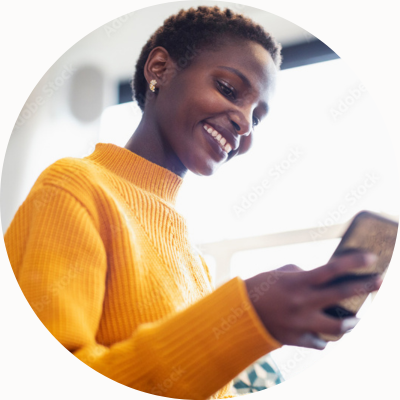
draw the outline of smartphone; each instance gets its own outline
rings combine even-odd
[[[331,286],[345,281],[356,280],[370,276],[384,275],[389,264],[393,253],[397,235],[398,227],[398,222],[369,211],[361,211],[354,217],[329,261],[336,257],[358,251],[372,252],[377,255],[378,259],[374,264],[354,271],[329,282],[327,286]],[[344,300],[335,305],[325,309],[324,312],[328,315],[340,319],[356,315],[369,294],[366,283],[366,288],[353,297]],[[336,335],[318,334],[322,339],[332,341],[340,339],[343,335]]]

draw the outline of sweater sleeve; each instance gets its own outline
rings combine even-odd
[[[96,342],[96,336],[101,316],[106,287],[107,255],[99,231],[98,222],[78,200],[73,194],[61,188],[52,187],[52,195],[44,198],[40,189],[30,196],[19,210],[4,237],[10,261],[22,291],[38,317],[52,334],[79,359],[100,373],[122,384],[138,390],[166,397],[193,399],[208,399],[228,383],[250,364],[265,354],[281,346],[265,329],[249,300],[244,282],[239,278],[234,278],[189,307],[160,320],[140,325],[129,338],[108,347]],[[29,231],[22,235],[21,226],[29,226]],[[221,393],[221,397],[231,397],[230,393]]]

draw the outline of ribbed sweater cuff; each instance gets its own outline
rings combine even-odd
[[[210,294],[188,308],[165,320],[160,321],[152,326],[147,333],[151,335],[151,354],[148,355],[159,362],[159,367],[164,371],[167,378],[171,371],[179,372],[179,391],[187,394],[189,399],[203,399],[207,398],[220,389],[251,364],[267,353],[282,346],[267,331],[258,316],[249,299],[244,281],[237,277],[226,283]],[[173,398],[173,387],[170,392],[162,395]],[[129,373],[129,364],[125,371]]]

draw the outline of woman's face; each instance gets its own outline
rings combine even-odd
[[[167,140],[171,149],[187,169],[198,175],[211,175],[222,165],[237,155],[246,153],[251,146],[253,136],[257,131],[257,125],[266,117],[274,85],[277,69],[268,51],[253,41],[226,39],[217,51],[203,50],[191,53],[192,60],[190,66],[177,72],[176,68],[169,68],[169,78],[162,80],[154,106],[156,122],[162,133],[163,138]],[[227,139],[220,143],[213,137],[218,133],[217,137]],[[227,143],[232,149],[226,148]]]

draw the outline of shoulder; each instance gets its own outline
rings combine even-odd
[[[32,189],[34,191],[39,189],[44,186],[50,185],[58,187],[67,191],[71,191],[71,194],[78,195],[83,192],[90,190],[91,187],[95,187],[98,183],[96,177],[97,170],[95,165],[89,161],[81,158],[66,157],[56,161],[43,170],[37,179]]]
[[[99,187],[100,189],[98,167],[88,160],[81,158],[66,157],[58,160],[44,169],[35,182],[30,192],[28,197],[38,197],[43,198],[45,193],[51,193],[51,198],[57,199],[57,193],[63,193],[72,197],[83,206],[93,213],[99,202]]]
[[[46,214],[51,214],[55,216],[68,215],[71,217],[71,212],[79,218],[84,214],[81,213],[87,213],[97,228],[100,229],[103,219],[103,213],[105,196],[102,192],[101,186],[99,182],[99,174],[98,167],[88,160],[76,158],[68,157],[57,160],[42,171],[34,183],[26,197],[17,210],[7,230],[9,236],[14,232],[16,227],[23,225],[28,221],[35,219],[38,221]]]

